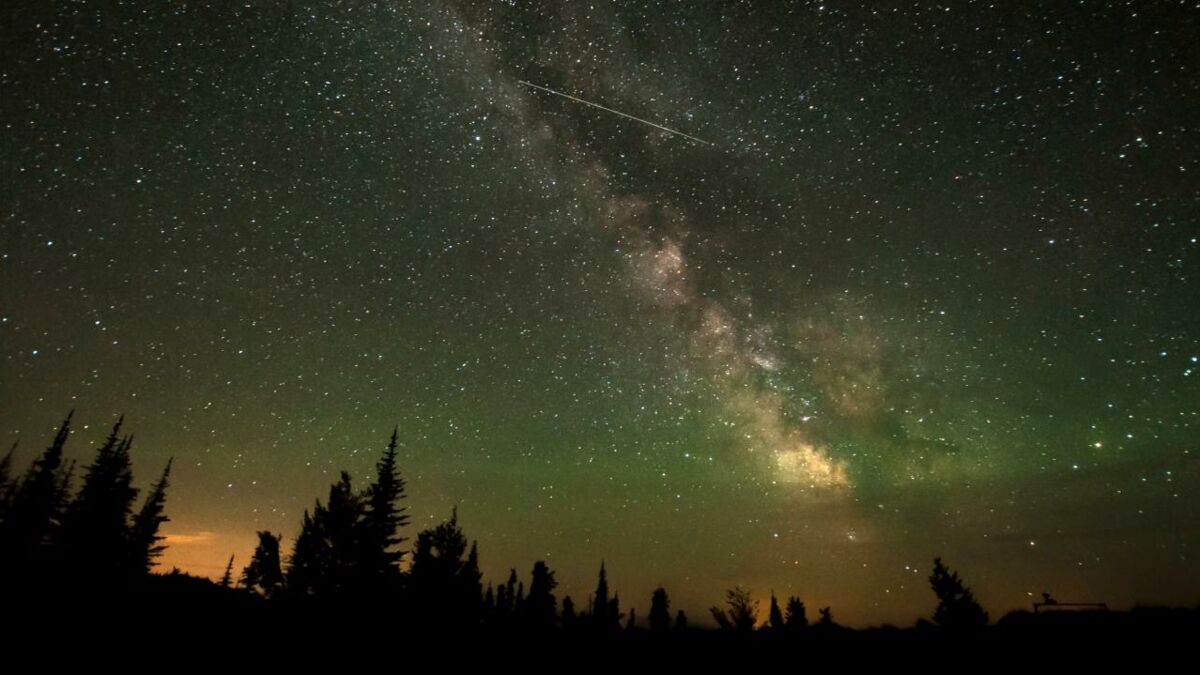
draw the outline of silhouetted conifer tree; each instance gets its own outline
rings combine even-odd
[[[605,566],[603,561],[600,568],[597,587],[593,597],[590,621],[594,630],[603,631],[615,631],[620,629],[620,621],[619,600],[615,597],[610,599]]]
[[[791,596],[788,601],[786,608],[785,625],[788,629],[795,630],[806,628],[808,624],[805,605],[797,596]]]
[[[234,560],[234,556],[231,555],[224,572],[219,582],[219,586],[223,588],[230,588],[232,585],[232,573]]]
[[[685,631],[688,627],[688,620],[683,610],[679,610],[676,615],[674,625],[674,630],[679,631]]]
[[[398,533],[408,522],[406,508],[398,503],[405,497],[405,482],[399,474],[397,462],[398,429],[395,429],[383,456],[376,466],[376,479],[367,489],[361,526],[361,564],[366,583],[373,588],[394,587],[401,571],[399,567],[404,553],[398,546],[407,539]]]
[[[783,614],[780,608],[775,595],[772,590],[770,598],[769,618],[768,619],[769,627],[773,630],[780,630],[784,627],[785,623]]]
[[[296,597],[305,597],[319,594],[322,590],[321,585],[330,559],[327,542],[321,529],[324,510],[318,499],[314,508],[315,517],[305,510],[302,519],[301,529],[293,545],[293,552],[289,558],[286,577],[286,587],[289,595]]]
[[[651,606],[648,618],[651,630],[658,632],[666,632],[670,627],[671,617],[669,611],[669,599],[667,593],[664,588],[660,586],[652,594]]]
[[[160,478],[153,486],[143,503],[142,507],[133,519],[130,532],[130,561],[129,573],[136,575],[145,574],[149,572],[166,547],[159,543],[165,538],[158,533],[162,523],[169,522],[169,518],[164,514],[166,490],[169,485],[168,481],[173,459],[169,459]]]
[[[327,564],[322,570],[321,588],[326,592],[342,596],[362,591],[363,582],[362,569],[360,563],[360,518],[363,512],[361,497],[353,492],[349,473],[342,471],[338,482],[331,485],[328,499],[324,511],[316,515],[322,518],[321,531],[326,539],[328,559]]]
[[[971,591],[965,586],[957,573],[944,566],[940,558],[935,558],[933,570],[929,579],[933,590],[939,601],[934,616],[934,622],[943,628],[960,629],[979,628],[988,624],[988,615],[975,600]]]
[[[529,593],[522,606],[525,627],[530,630],[537,631],[546,631],[551,630],[555,627],[557,620],[557,602],[553,592],[557,584],[552,572],[544,561],[536,561],[533,568]]]
[[[831,629],[837,626],[832,617],[831,607],[827,606],[819,610],[819,615],[820,617],[816,625],[817,628],[826,629]]]
[[[574,603],[570,596],[565,596],[562,601],[561,620],[561,625],[564,631],[573,631],[577,626],[578,618],[574,607]]]
[[[70,432],[70,422],[74,412],[72,409],[61,425],[50,445],[33,464],[14,489],[8,511],[0,536],[0,548],[7,553],[0,555],[0,566],[9,570],[23,570],[43,557],[45,545],[59,514],[61,503],[63,449]]]
[[[636,608],[631,608],[629,613],[627,622],[625,628],[626,632],[633,632],[636,628]]]
[[[284,579],[281,568],[279,536],[266,531],[258,531],[259,542],[248,565],[244,568],[241,581],[243,586],[269,598],[274,596],[283,588]]]
[[[401,574],[399,566],[405,552],[398,547],[406,538],[399,533],[407,523],[406,508],[398,503],[405,497],[405,482],[399,474],[397,463],[398,430],[394,430],[383,456],[377,463],[375,480],[359,495],[353,491],[349,474],[343,470],[338,481],[332,485],[325,505],[318,500],[311,514],[306,511],[287,566],[287,586],[289,594],[299,597],[312,596],[353,598],[360,603],[381,600],[400,590]],[[474,593],[477,614],[479,591]]]
[[[132,486],[133,478],[129,452],[133,438],[119,438],[123,417],[114,424],[110,434],[98,449],[92,462],[85,471],[83,483],[75,499],[66,506],[61,526],[56,535],[57,554],[73,569],[72,575],[109,577],[117,573],[127,561],[130,519],[138,490]]]

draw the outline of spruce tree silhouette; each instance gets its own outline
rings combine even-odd
[[[324,509],[317,499],[314,509],[315,516],[304,510],[300,532],[293,545],[293,550],[288,562],[286,578],[286,586],[289,596],[301,598],[319,595],[323,589],[322,585],[331,559],[328,544],[322,529],[324,519]]]
[[[45,568],[38,564],[47,557],[47,546],[55,526],[60,520],[63,503],[64,473],[62,467],[64,445],[70,433],[70,424],[74,409],[64,420],[49,447],[42,453],[15,487],[0,534],[0,549],[7,553],[0,556],[0,566],[5,578],[13,578],[14,574],[37,571]]]
[[[231,555],[223,574],[218,584],[221,588],[231,588],[232,584],[232,573],[234,560],[234,556]]]
[[[85,471],[83,483],[76,497],[67,505],[55,538],[56,556],[73,578],[109,579],[121,572],[128,559],[126,548],[129,538],[129,521],[138,490],[132,486],[133,480],[129,450],[132,444],[132,437],[118,437],[124,417],[118,419],[104,443],[97,449],[94,459]]]
[[[626,632],[632,632],[636,630],[636,608],[631,608],[629,613],[627,622],[625,626]]]
[[[313,597],[376,604],[393,599],[400,594],[403,578],[400,565],[405,553],[399,546],[407,539],[399,533],[408,523],[407,509],[398,502],[405,497],[405,482],[399,474],[397,463],[398,429],[394,429],[383,455],[376,465],[376,479],[361,493],[355,493],[348,473],[342,470],[338,481],[332,484],[325,504],[317,500],[312,511],[304,512],[299,532],[288,560],[286,577],[288,594],[296,598]]]
[[[786,612],[784,620],[785,626],[790,630],[800,630],[808,627],[808,620],[806,614],[806,609],[804,604],[797,596],[791,596],[788,601],[786,607]]]
[[[592,599],[590,617],[591,628],[597,631],[606,632],[617,631],[620,627],[620,621],[619,600],[615,597],[610,599],[605,566],[602,560],[596,591]]]
[[[324,511],[320,514],[323,518],[321,529],[327,543],[328,564],[322,569],[321,588],[327,593],[344,599],[363,590],[362,573],[360,562],[361,547],[359,541],[360,521],[363,511],[363,505],[360,496],[354,493],[349,473],[342,471],[338,482],[331,485],[328,499]]]
[[[785,627],[785,622],[783,614],[780,608],[775,595],[772,590],[770,598],[770,603],[768,623],[770,629],[777,631],[781,630]]]
[[[400,476],[397,463],[398,427],[393,432],[383,456],[376,465],[376,479],[367,489],[363,500],[365,508],[360,529],[361,563],[365,586],[376,591],[396,588],[400,575],[400,565],[405,552],[399,547],[407,538],[400,535],[400,531],[409,523],[406,508],[398,503],[405,498],[405,480]]]
[[[975,600],[971,591],[965,586],[957,573],[950,570],[943,564],[941,558],[937,557],[934,561],[934,568],[929,578],[933,590],[939,602],[934,615],[934,622],[943,628],[956,629],[975,629],[987,625],[989,616]]]
[[[669,611],[669,599],[664,587],[660,586],[652,593],[651,606],[648,617],[649,624],[652,631],[659,633],[669,630],[671,621],[671,617]]]
[[[534,564],[528,597],[526,597],[523,605],[524,625],[529,630],[540,632],[552,630],[556,626],[557,618],[557,602],[552,590],[557,586],[554,575],[544,561],[538,561]]]
[[[153,485],[140,510],[134,517],[130,530],[129,566],[128,573],[135,575],[148,574],[167,546],[158,543],[165,539],[159,532],[160,525],[170,520],[164,513],[168,480],[173,462],[173,458],[168,460],[163,472],[158,481]]]
[[[279,536],[273,534],[268,531],[258,531],[259,542],[252,556],[250,563],[244,568],[241,581],[243,586],[268,598],[275,597],[283,587],[284,579],[281,568]]]

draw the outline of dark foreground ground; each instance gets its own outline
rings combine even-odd
[[[128,666],[133,670],[213,670],[282,672],[289,670],[331,669],[340,672],[368,668],[392,671],[500,672],[630,670],[635,672],[728,671],[817,672],[840,666],[893,670],[914,665],[940,671],[965,672],[1018,669],[1040,672],[1114,667],[1142,672],[1189,672],[1200,642],[1200,608],[1136,608],[1131,611],[1010,613],[989,627],[970,631],[944,630],[928,624],[907,628],[886,627],[859,629],[811,627],[794,633],[763,630],[745,634],[702,628],[657,633],[643,629],[600,634],[582,631],[527,632],[511,628],[461,629],[416,617],[402,618],[388,606],[271,602],[186,575],[156,575],[141,586],[118,593],[74,590],[69,593],[19,588],[3,597],[3,645],[0,672],[39,672],[47,666]]]

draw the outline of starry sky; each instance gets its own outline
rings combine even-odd
[[[794,594],[848,624],[909,623],[934,609],[927,579],[935,554],[959,571],[994,618],[1049,590],[1060,600],[1193,604],[1199,601],[1200,431],[1200,10],[1195,2],[918,3],[768,2],[78,2],[13,2],[0,25],[0,439],[28,463],[69,409],[77,409],[72,454],[83,462],[121,412],[135,435],[136,478],[145,487],[174,456],[165,566],[218,577],[231,553],[244,565],[260,528],[295,537],[301,515],[345,467],[362,486],[397,424],[413,522],[408,534],[447,518],[454,505],[491,579],[547,559],[565,593],[585,603],[602,558],[623,604],[644,612],[658,583],[696,620],[736,583],[764,596]],[[699,139],[694,140],[524,84],[572,95]]]

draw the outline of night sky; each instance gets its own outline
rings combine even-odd
[[[994,618],[1051,591],[1059,600],[1193,604],[1200,600],[1200,277],[1200,7],[1194,2],[959,2],[881,9],[875,3],[175,2],[8,2],[0,23],[0,441],[26,466],[70,408],[77,409],[70,454],[84,462],[121,412],[134,434],[135,478],[144,489],[174,456],[165,567],[218,577],[230,553],[247,563],[257,528],[283,533],[288,550],[302,515],[345,467],[364,486],[396,424],[412,522],[407,534],[446,519],[455,503],[467,536],[478,539],[485,579],[547,559],[565,593],[585,604],[602,558],[624,607],[644,612],[658,583],[698,622],[733,584],[829,606],[843,624],[910,623],[937,604],[926,580],[935,554],[959,571]],[[522,84],[548,87],[704,140],[697,141]]]

